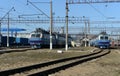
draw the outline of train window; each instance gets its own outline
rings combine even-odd
[[[102,40],[105,38],[102,36],[99,38]]]
[[[33,38],[38,37],[36,38],[41,38],[42,36],[42,34],[31,34],[32,39]]]
[[[105,36],[105,40],[108,40],[108,38],[109,37]]]
[[[31,37],[35,37],[35,34],[32,34]]]
[[[36,34],[36,37],[40,37],[40,34]]]

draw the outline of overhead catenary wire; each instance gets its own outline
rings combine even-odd
[[[24,6],[25,8],[26,4],[27,3],[22,2],[21,0],[17,0],[17,3],[18,1],[20,6]],[[25,13],[18,10],[14,12],[17,13],[18,17],[20,15],[27,15],[27,14],[23,14]],[[13,4],[15,8],[16,6],[16,2],[14,0],[14,4]],[[32,14],[28,14],[29,15],[31,15],[33,16],[34,14],[33,15]],[[30,9],[31,9],[31,7],[27,8]],[[35,15],[37,15],[36,13]],[[18,5],[17,4],[17,6],[18,6]],[[27,5],[27,7],[28,7],[28,6]],[[16,8],[16,9],[17,9],[18,8]]]
[[[92,8],[105,18],[107,18],[107,16],[106,16],[100,11],[92,5],[89,3],[88,3]]]
[[[38,10],[47,17],[50,18],[49,16],[36,6],[31,2],[32,1],[27,0],[27,5],[29,3]]]

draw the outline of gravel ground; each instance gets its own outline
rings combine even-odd
[[[37,64],[44,62],[50,61],[52,60],[64,58],[76,56],[90,53],[90,51],[85,51],[86,50],[85,48],[83,52],[82,50],[81,52],[80,48],[76,48],[78,49],[76,51],[74,47],[74,50],[64,51],[64,53],[57,53],[57,50],[64,50],[62,49],[56,49],[51,51],[48,49],[44,49],[30,50],[22,52],[15,52],[0,54],[0,71],[10,69],[21,67],[30,65]],[[87,47],[87,50],[91,50],[92,49],[88,49]]]
[[[52,60],[63,58],[75,56],[86,54],[90,53],[91,51],[91,49],[87,49],[89,48],[86,49],[90,51],[86,51],[85,52],[86,48],[81,50],[80,48],[73,48],[73,49],[66,52],[60,54],[58,53],[57,52],[58,49],[53,50],[51,51],[47,49],[34,50],[30,50],[23,52],[16,52],[1,54],[0,57],[0,71],[4,70],[9,69],[20,67],[26,66],[29,65],[36,64]],[[48,75],[51,76],[120,76],[120,51],[119,49],[110,50],[113,51],[109,54],[103,57],[89,61],[85,63],[80,64],[76,66],[69,68],[65,70],[63,70],[54,74]],[[18,76],[20,76],[19,74]]]
[[[70,69],[63,70],[57,73],[50,75],[48,76],[120,76],[120,53],[118,53],[120,50],[115,51],[117,50],[112,50],[112,52],[108,55],[105,56],[91,61],[77,65],[77,66],[69,68]]]

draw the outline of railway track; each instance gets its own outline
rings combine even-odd
[[[8,53],[15,52],[23,52],[29,50],[34,50],[31,48],[3,48],[1,49],[0,50],[0,54]]]
[[[22,75],[27,76],[47,76],[54,73],[59,71],[62,70],[66,69],[70,67],[72,67],[81,63],[89,61],[93,59],[95,59],[103,56],[110,53],[110,50],[101,50],[97,51],[94,51],[96,52],[86,55],[85,55],[74,57],[62,59],[48,62],[43,63],[30,66],[23,67],[9,70],[2,71],[0,72],[0,76],[6,76],[10,75],[15,76],[15,75],[19,76],[17,75],[24,76]]]

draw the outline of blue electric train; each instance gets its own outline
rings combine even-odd
[[[37,28],[36,31],[32,32],[30,35],[29,42],[32,48],[36,48],[49,47],[50,45],[50,33],[49,32],[44,30],[40,28]],[[52,33],[52,43],[53,47],[59,47],[57,46],[61,47],[65,46],[65,35],[63,34],[54,33],[53,35]],[[69,35],[68,40],[68,46],[71,46],[71,43],[72,39]]]
[[[91,46],[94,46],[100,48],[110,48],[110,44],[109,35],[105,34],[102,34],[100,35],[96,38],[91,40],[90,43]]]

